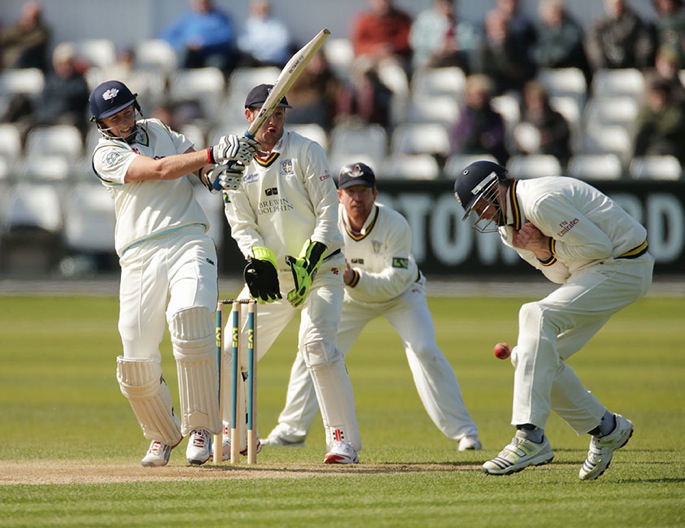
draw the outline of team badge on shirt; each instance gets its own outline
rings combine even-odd
[[[118,161],[122,156],[121,152],[115,151],[110,151],[105,157],[103,161],[103,165],[108,168],[110,168],[116,165]]]
[[[373,253],[375,254],[379,254],[382,248],[382,244],[381,242],[377,240],[373,240],[371,243]]]
[[[294,174],[294,167],[293,163],[291,159],[286,159],[281,162],[281,173],[285,175],[290,175]]]

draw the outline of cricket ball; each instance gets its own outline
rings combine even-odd
[[[493,352],[496,357],[502,360],[509,358],[511,354],[511,350],[510,345],[504,342],[500,342],[495,345]]]

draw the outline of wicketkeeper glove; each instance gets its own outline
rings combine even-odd
[[[272,250],[264,247],[252,247],[248,259],[248,263],[244,270],[244,279],[249,290],[251,297],[263,303],[273,302],[278,299],[282,299],[278,277],[277,264],[276,257]]]
[[[222,190],[236,190],[240,185],[245,168],[245,165],[237,161],[229,161],[216,166],[206,176],[206,185],[210,192],[217,193]]]
[[[295,258],[290,256],[286,256],[286,262],[291,268],[295,285],[295,288],[288,293],[287,298],[291,305],[295,307],[299,306],[305,301],[317,271],[322,261],[327,249],[325,245],[319,242],[313,242],[309,239],[305,244],[299,258]]]
[[[227,135],[221,137],[218,143],[208,149],[210,161],[218,164],[229,160],[236,161],[240,161],[246,165],[252,160],[259,145],[257,141],[246,136],[231,135]]]

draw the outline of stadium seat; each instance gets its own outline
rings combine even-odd
[[[606,97],[629,96],[636,98],[641,97],[644,91],[645,83],[643,74],[640,70],[631,68],[625,69],[603,69],[597,70],[594,74],[592,82],[591,90],[594,97]]]
[[[104,38],[95,38],[91,39],[85,39],[75,43],[76,52],[79,57],[87,61],[90,66],[106,69],[114,65],[116,61],[116,49],[114,44],[111,40]]]
[[[511,131],[520,120],[521,114],[520,102],[517,96],[510,94],[504,94],[493,97],[491,102],[492,106],[503,118],[508,131]]]
[[[612,153],[617,155],[620,159],[622,164],[626,165],[632,149],[632,139],[625,127],[618,125],[604,125],[595,124],[583,128],[581,132],[582,136],[579,142],[579,148],[576,154],[599,154]]]
[[[29,68],[25,69],[6,69],[0,72],[0,95],[26,94],[33,97],[37,96],[43,92],[45,81],[45,77],[42,71],[36,68]]]
[[[560,163],[558,159],[551,155],[537,154],[531,155],[519,155],[511,157],[508,161],[506,167],[512,177],[524,179],[548,176],[561,176],[562,172]]]
[[[568,164],[566,173],[569,176],[584,180],[617,180],[621,178],[623,174],[623,167],[620,158],[615,154],[607,153],[609,154],[576,154],[571,157]]]
[[[21,179],[33,182],[65,182],[69,180],[72,172],[73,163],[63,156],[54,154],[37,154],[26,156],[20,159],[16,166],[16,170]]]
[[[639,102],[635,97],[629,96],[614,96],[610,97],[598,96],[593,96],[587,102],[583,116],[583,120],[586,126],[620,125],[632,129],[639,111]]]
[[[177,70],[170,75],[169,82],[169,99],[174,102],[189,100],[195,100],[201,105],[204,115],[204,119],[212,123],[220,122],[222,102],[225,96],[225,81],[222,71],[215,67]]]
[[[453,154],[447,158],[444,169],[445,176],[452,179],[457,177],[465,167],[477,161],[490,161],[498,164],[496,157],[486,154]]]
[[[460,113],[460,107],[457,99],[449,95],[437,95],[429,96],[413,94],[408,103],[407,113],[405,121],[411,123],[438,123],[447,126],[451,125],[457,121]]]
[[[438,163],[434,157],[428,154],[393,154],[387,157],[376,172],[380,179],[386,178],[392,181],[397,179],[416,180],[432,180],[437,179],[440,175],[440,169]]]
[[[578,105],[581,109],[584,107],[587,96],[587,81],[582,71],[577,68],[562,68],[554,69],[550,68],[540,69],[537,75],[537,79],[545,86],[549,94],[550,98],[559,96],[570,97],[577,101]]]
[[[322,126],[315,123],[308,123],[304,124],[286,124],[286,128],[312,140],[318,143],[326,151],[328,151],[329,145],[327,134],[325,130]]]
[[[347,38],[328,38],[323,47],[323,52],[332,70],[341,80],[345,81],[350,80],[352,64],[354,60],[354,52],[351,41]]]
[[[166,76],[176,69],[178,60],[175,50],[166,40],[152,38],[140,41],[135,47],[135,61],[136,67],[144,70],[148,70],[163,76]]]
[[[373,168],[379,167],[386,156],[388,151],[388,139],[384,128],[378,125],[338,125],[331,130],[329,148],[329,158],[332,170],[335,174],[344,165],[356,161],[361,161],[368,164]]]
[[[70,162],[74,162],[82,156],[84,148],[81,133],[78,128],[72,125],[53,125],[34,128],[29,131],[26,137],[26,143],[24,153],[26,157],[50,155],[61,156],[65,158]]]
[[[7,164],[8,168],[12,168],[19,159],[22,153],[21,134],[18,128],[13,123],[0,123],[0,156]]]
[[[632,179],[674,180],[680,180],[683,176],[683,168],[678,160],[675,156],[667,155],[651,155],[633,158],[630,163],[628,169],[628,173]]]
[[[65,245],[68,250],[78,253],[105,252],[114,252],[114,234],[115,224],[114,203],[106,189],[96,181],[91,182],[84,182],[74,185],[69,191],[64,212],[64,235]]]
[[[436,154],[446,156],[449,154],[450,147],[448,134],[444,125],[432,123],[405,123],[396,127],[391,139],[391,152],[395,153],[412,154]]]
[[[412,96],[450,96],[460,102],[463,100],[465,89],[466,76],[461,68],[455,67],[446,67],[444,68],[421,68],[414,72],[411,82],[410,89]]]

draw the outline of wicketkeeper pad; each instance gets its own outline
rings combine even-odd
[[[160,365],[151,359],[129,359],[119,356],[117,360],[117,378],[122,393],[128,400],[146,438],[159,441],[172,446],[178,444],[182,439],[179,420],[173,413],[172,399],[167,386],[163,379]]]
[[[205,429],[217,435],[221,430],[221,418],[219,413],[218,392],[218,369],[215,344],[215,326],[213,316],[206,308],[196,307],[176,312],[172,317],[170,327],[172,346],[177,365],[182,424],[181,429],[185,436],[195,429]]]

